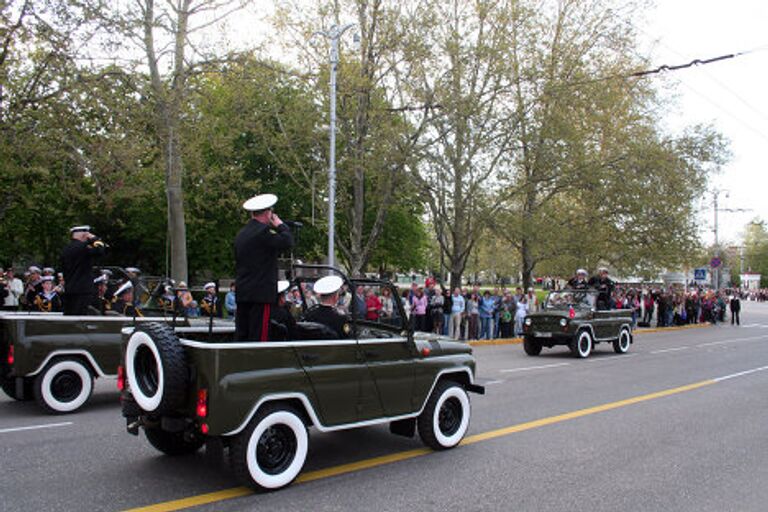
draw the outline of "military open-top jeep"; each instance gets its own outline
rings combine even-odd
[[[65,316],[55,313],[8,313],[0,313],[0,387],[10,397],[20,401],[36,400],[45,411],[56,414],[71,413],[81,408],[92,394],[94,378],[116,378],[121,352],[122,328],[135,322],[165,321],[162,317],[133,319],[128,317],[91,315],[85,316]]]
[[[424,443],[437,450],[456,447],[467,432],[471,415],[468,392],[483,393],[483,387],[475,384],[475,360],[470,346],[433,336],[415,337],[392,284],[371,280],[354,281],[329,267],[301,267],[300,272],[315,271],[316,277],[297,276],[293,282],[302,292],[299,319],[291,340],[260,342],[233,342],[231,330],[217,329],[212,333],[191,327],[174,330],[161,324],[143,324],[124,330],[124,361],[120,371],[119,386],[123,386],[122,403],[129,433],[136,434],[142,429],[151,445],[168,455],[193,453],[210,440],[229,449],[232,469],[239,481],[258,490],[278,489],[289,484],[299,475],[307,457],[309,442],[308,427],[327,432],[388,423],[394,434],[414,436],[417,430]],[[343,339],[323,325],[300,320],[314,302],[310,289],[314,279],[332,272],[342,276],[350,293],[344,294],[349,308],[349,336]],[[392,315],[365,314],[354,293],[359,287],[395,297]]]
[[[596,308],[598,292],[594,290],[573,290],[568,289],[561,291],[554,291],[549,294],[540,312],[529,314],[524,321],[524,351],[531,356],[539,355],[543,347],[551,348],[557,345],[567,345],[576,358],[587,358],[596,344],[603,342],[611,342],[616,353],[626,353],[633,342],[631,310],[603,310]]]

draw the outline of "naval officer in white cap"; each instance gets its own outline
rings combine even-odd
[[[234,244],[235,254],[237,291],[236,298],[236,340],[241,341],[267,341],[269,328],[270,311],[277,298],[278,266],[278,257],[279,253],[293,246],[293,238],[289,229],[274,212],[273,208],[277,201],[277,196],[270,194],[263,194],[252,197],[243,204],[243,208],[251,213],[251,220],[238,232]]]
[[[314,283],[313,290],[319,297],[320,302],[318,307],[310,309],[305,316],[305,321],[320,323],[329,327],[336,332],[337,337],[340,339],[348,338],[351,333],[351,327],[348,317],[338,311],[337,306],[339,295],[339,291],[343,285],[343,281],[341,277],[334,275],[321,278]]]
[[[89,306],[94,292],[94,286],[92,273],[93,263],[93,257],[103,255],[105,248],[105,244],[91,232],[90,226],[83,225],[70,228],[71,241],[63,251],[61,257],[61,266],[66,287],[66,291],[63,297],[63,309],[64,315],[87,315]]]

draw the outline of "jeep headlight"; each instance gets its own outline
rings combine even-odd
[[[526,326],[530,326],[532,323],[532,319],[530,318],[525,318],[524,323]]]
[[[560,321],[560,325],[561,327],[565,327],[566,326],[568,322],[567,319],[563,318]]]

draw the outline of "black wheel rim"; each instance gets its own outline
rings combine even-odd
[[[145,345],[141,345],[137,350],[134,360],[134,369],[138,387],[143,394],[148,397],[154,396],[158,389],[158,370],[156,361],[153,353],[150,348]]]
[[[81,394],[83,387],[83,383],[79,375],[75,372],[71,370],[65,370],[56,374],[51,381],[50,390],[53,397],[60,402],[70,402],[74,400]]]
[[[438,423],[441,433],[446,436],[452,436],[459,430],[463,416],[463,411],[461,403],[456,397],[450,397],[444,401],[438,413]]]
[[[257,463],[261,470],[270,475],[277,475],[286,471],[293,461],[295,457],[297,449],[297,440],[293,431],[290,427],[281,424],[267,428],[262,434],[258,441],[256,452]]]

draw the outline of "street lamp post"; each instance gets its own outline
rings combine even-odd
[[[328,198],[329,202],[328,209],[328,266],[335,266],[335,205],[336,183],[336,157],[335,153],[336,137],[336,92],[337,86],[336,77],[339,60],[339,40],[347,30],[355,26],[354,24],[347,24],[342,26],[333,25],[329,30],[316,32],[316,35],[321,35],[330,40],[330,116],[329,137],[330,141],[329,156],[329,187]]]

